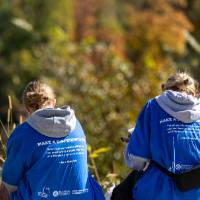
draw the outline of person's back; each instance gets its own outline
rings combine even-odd
[[[13,200],[32,200],[47,199],[52,200],[56,199],[65,200],[76,200],[80,199],[85,200],[103,200],[104,198],[101,188],[89,174],[88,172],[87,161],[86,139],[82,128],[73,111],[69,107],[61,108],[56,108],[47,106],[47,108],[38,109],[30,115],[27,121],[17,127],[10,136],[7,146],[7,157],[3,169],[3,182],[7,187],[11,194]]]
[[[200,101],[192,95],[188,95],[184,92],[179,92],[171,90],[167,90],[157,97],[149,101],[145,106],[140,114],[135,128],[133,132],[127,148],[126,157],[129,166],[141,170],[152,159],[169,171],[177,174],[185,172],[200,164],[200,158],[199,154],[200,148],[200,122],[197,120],[200,119]],[[200,200],[200,188],[193,189],[185,192],[178,190],[172,179],[158,169],[154,164],[150,164],[144,174],[135,185],[133,192],[133,196],[135,200],[170,200]]]

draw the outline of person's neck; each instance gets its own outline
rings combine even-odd
[[[44,106],[36,110],[34,110],[30,108],[27,109],[28,115],[31,116],[32,114],[33,113],[38,110],[41,109],[48,109],[49,108],[53,109],[56,107],[53,105],[47,105],[45,106]]]

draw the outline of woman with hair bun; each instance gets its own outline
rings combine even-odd
[[[163,93],[147,102],[140,113],[133,131],[125,151],[125,160],[128,166],[139,171],[144,171],[144,173],[136,183],[132,192],[132,198],[136,200],[200,200],[200,116],[200,103],[197,82],[190,76],[186,73],[177,73],[174,75],[169,77],[166,82],[162,86]]]
[[[29,116],[26,121],[15,128],[10,137],[7,144],[7,156],[3,167],[2,186],[6,187],[9,192],[11,200],[40,200],[44,199],[53,200],[104,200],[104,197],[101,188],[95,180],[88,174],[87,158],[86,139],[81,126],[72,109],[68,106],[61,108],[55,108],[56,102],[55,95],[52,89],[47,85],[38,81],[31,81],[26,87],[23,94],[23,101]]]

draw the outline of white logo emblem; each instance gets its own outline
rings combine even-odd
[[[59,192],[58,191],[54,191],[53,194],[54,197],[58,197],[59,196]]]
[[[43,198],[48,198],[48,197],[50,193],[50,188],[47,187],[43,187],[43,188],[42,192],[38,192],[38,196],[39,196]]]

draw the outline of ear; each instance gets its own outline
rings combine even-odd
[[[26,107],[26,112],[27,110],[28,115],[31,115],[33,111],[30,107]]]

